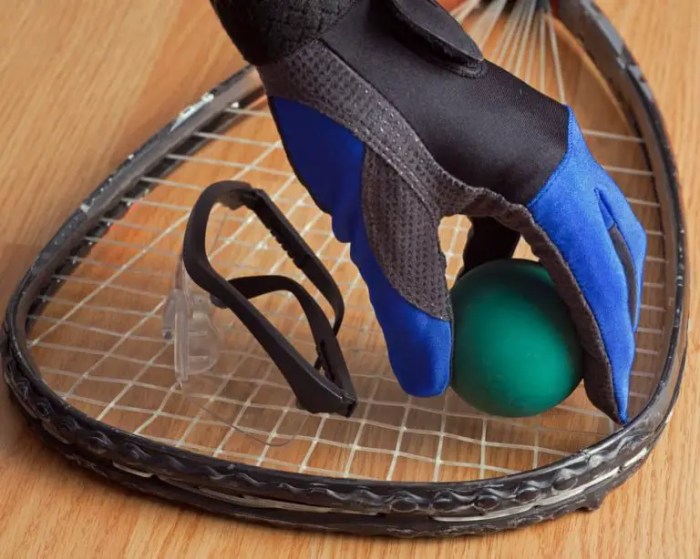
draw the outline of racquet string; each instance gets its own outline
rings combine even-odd
[[[235,104],[226,110],[238,119],[228,130],[196,133],[210,142],[194,154],[171,153],[167,158],[182,164],[168,176],[143,176],[144,195],[122,200],[130,208],[123,216],[102,218],[107,233],[86,238],[92,249],[72,257],[77,266],[69,273],[56,273],[57,290],[42,296],[44,305],[32,316],[31,347],[45,382],[71,405],[110,425],[177,447],[219,458],[286,471],[402,481],[463,481],[511,474],[552,463],[606,437],[616,427],[590,405],[582,389],[556,409],[535,418],[514,420],[483,416],[449,392],[443,397],[424,400],[407,397],[394,379],[365,288],[349,257],[349,248],[334,241],[329,218],[321,213],[291,172],[263,98],[246,105]],[[189,210],[203,188],[215,181],[231,178],[244,180],[267,192],[313,248],[339,284],[348,308],[340,339],[361,402],[352,419],[310,415],[298,409],[287,384],[254,339],[229,312],[216,308],[212,316],[221,334],[221,355],[212,375],[202,376],[196,389],[183,391],[174,378],[172,346],[162,340],[160,317],[180,252]],[[573,104],[593,152],[623,188],[649,236],[649,253],[637,359],[632,381],[631,410],[638,414],[655,388],[667,341],[667,269],[658,199],[642,140],[631,130],[607,87],[576,42],[533,0],[519,0],[510,7],[498,0],[488,4],[464,3],[459,15],[491,57],[547,93]],[[291,276],[314,294],[313,288],[250,214],[218,212],[210,255],[224,277],[277,273]],[[291,297],[272,294],[256,302],[276,326],[313,362],[305,317]],[[448,281],[452,283],[461,266],[461,253],[469,228],[466,218],[446,219],[441,228],[441,242],[448,261]],[[528,247],[521,246],[518,256],[529,256]]]

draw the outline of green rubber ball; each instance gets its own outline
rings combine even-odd
[[[458,281],[452,291],[454,315],[454,355],[452,387],[460,397],[475,408],[491,415],[507,417],[525,417],[539,414],[561,403],[576,389],[582,378],[582,350],[568,308],[557,292],[550,276],[540,264],[524,260],[502,260],[485,264],[471,271]]]

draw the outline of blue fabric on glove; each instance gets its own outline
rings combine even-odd
[[[528,206],[536,220],[559,250],[571,269],[594,315],[600,329],[613,373],[613,386],[621,420],[626,422],[630,372],[635,356],[634,332],[638,321],[641,299],[633,302],[634,316],[630,316],[628,278],[609,234],[610,227],[616,225],[624,238],[633,261],[638,294],[642,294],[642,283],[646,246],[646,236],[644,230],[634,216],[626,200],[612,180],[591,155],[572,111],[570,111],[568,150],[563,161],[538,195]]]
[[[444,392],[450,381],[452,353],[452,328],[450,322],[434,318],[406,301],[388,281],[369,246],[361,206],[362,174],[365,146],[346,129],[313,109],[296,102],[272,97],[270,103],[290,161],[297,175],[320,208],[331,215],[334,234],[340,242],[351,243],[351,258],[358,268],[369,290],[370,299],[384,334],[392,367],[403,389],[410,394],[422,397],[434,396]]]

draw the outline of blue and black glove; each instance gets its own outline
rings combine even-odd
[[[574,318],[585,352],[584,383],[591,401],[617,422],[626,422],[629,382],[635,351],[634,335],[639,318],[646,236],[620,190],[589,152],[573,112],[488,61],[455,20],[432,0],[211,0],[226,29],[245,57],[260,71],[289,160],[319,207],[332,216],[334,233],[340,241],[351,243],[351,256],[364,278],[387,344],[392,367],[406,393],[430,397],[445,391],[451,378],[453,331],[449,292],[445,277],[445,260],[439,246],[438,227],[443,217],[460,214],[471,217],[474,230],[465,250],[465,271],[491,260],[511,257],[522,234],[554,279]]]

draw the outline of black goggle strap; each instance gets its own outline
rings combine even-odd
[[[188,222],[183,245],[183,263],[191,279],[200,287],[209,293],[216,305],[227,308],[235,314],[262,346],[287,380],[301,407],[312,413],[333,413],[350,417],[356,406],[356,394],[337,337],[344,315],[344,303],[336,283],[315,254],[272,201],[263,191],[241,182],[226,181],[211,185],[200,196],[193,209]],[[233,210],[245,206],[254,212],[297,266],[314,285],[329,303],[335,314],[333,326],[317,302],[302,285],[290,278],[276,275],[236,278],[227,280],[214,270],[206,254],[206,232],[212,210],[219,203]],[[295,296],[307,317],[316,346],[318,359],[315,365],[309,363],[249,300],[260,296],[285,290]],[[319,374],[320,367],[325,371],[326,376]]]

